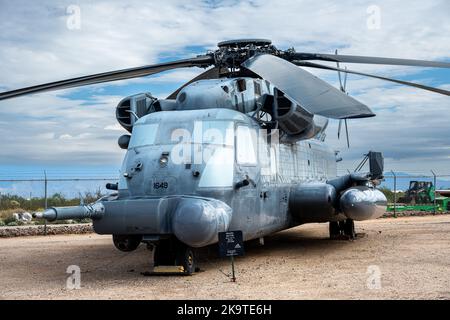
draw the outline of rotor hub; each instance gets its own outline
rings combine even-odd
[[[220,48],[225,48],[230,47],[241,48],[249,45],[260,46],[264,46],[271,45],[273,41],[266,39],[238,39],[234,40],[230,40],[219,42],[217,46]]]
[[[214,52],[215,66],[233,69],[239,69],[243,62],[256,54],[261,54],[263,53],[276,55],[280,55],[281,52],[273,46],[271,40],[263,39],[239,39],[235,40],[229,40],[218,43],[219,49]]]

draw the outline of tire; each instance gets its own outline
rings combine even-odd
[[[176,265],[180,265],[184,267],[184,269],[185,273],[190,275],[194,273],[196,269],[196,258],[193,249],[189,247],[184,245],[180,245],[177,249],[176,261]]]
[[[355,229],[354,220],[350,219],[348,219],[345,221],[344,228],[344,234],[350,238],[351,239],[355,239],[356,235]]]
[[[330,221],[329,224],[329,234],[331,239],[335,239],[339,237],[341,232],[340,233],[340,229],[339,222],[335,221]]]
[[[136,250],[141,242],[142,238],[142,236],[138,235],[113,235],[113,242],[116,248],[121,251],[124,252],[130,252]]]

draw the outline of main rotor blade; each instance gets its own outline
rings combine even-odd
[[[305,53],[299,53],[295,52],[288,55],[289,61],[298,60],[317,60],[335,62],[355,63],[366,64],[394,65],[413,66],[423,67],[446,68],[450,68],[450,62],[441,62],[421,60],[405,59],[363,56],[359,56],[334,54]]]
[[[176,99],[177,96],[180,91],[185,87],[192,83],[200,80],[211,79],[215,79],[219,78],[220,74],[220,68],[218,67],[214,67],[212,68],[207,70],[194,78],[188,82],[184,84],[174,92],[167,97],[166,99]]]
[[[38,85],[0,93],[0,100],[8,99],[29,94],[82,86],[100,83],[134,78],[146,76],[173,69],[188,67],[207,67],[215,62],[214,61],[213,56],[205,55],[193,58],[139,67],[125,69],[90,75],[64,80]]]
[[[445,95],[450,96],[450,91],[438,88],[428,86],[411,82],[384,77],[355,71],[327,66],[313,63],[300,61],[294,61],[293,63],[299,66],[305,67],[309,67],[321,69],[337,71],[369,77],[378,79],[392,82],[425,90]]]
[[[370,117],[375,115],[367,106],[352,98],[321,79],[285,60],[268,54],[261,54],[253,57],[245,61],[242,66],[250,70],[270,82],[287,96],[296,102],[311,114],[315,114],[330,118],[340,119]]]

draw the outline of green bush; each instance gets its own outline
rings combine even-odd
[[[15,218],[11,215],[8,216],[3,220],[6,225],[9,225],[11,223],[16,222]]]
[[[19,225],[18,222],[14,221],[7,223],[7,226],[18,226]]]
[[[7,224],[2,220],[0,220],[0,226],[4,226]]]

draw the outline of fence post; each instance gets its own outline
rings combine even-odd
[[[47,184],[48,184],[46,172],[44,169],[44,192],[45,210],[46,210],[48,206],[47,193]],[[45,218],[44,223],[44,234],[46,237],[47,233],[47,221]]]
[[[434,181],[434,192],[433,207],[434,207],[433,212],[434,216],[436,213],[436,203],[437,205],[436,199],[437,179],[437,177],[434,171],[432,169],[431,171],[433,175]]]
[[[397,200],[397,181],[396,177],[397,178],[395,173],[392,169],[391,172],[394,178],[394,217],[397,218],[397,212],[396,208]]]

